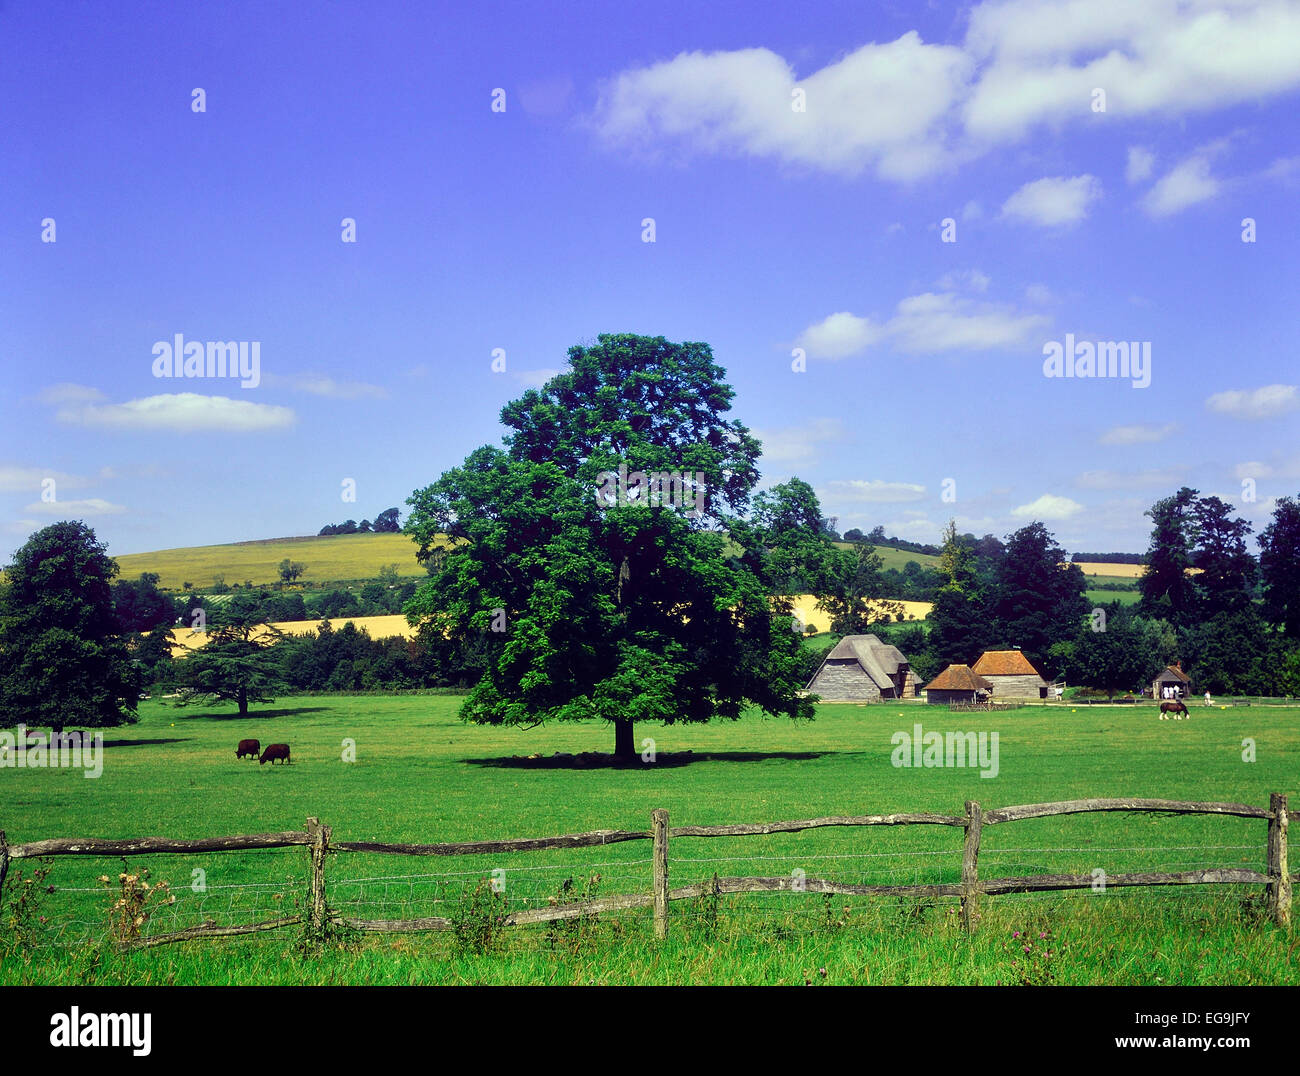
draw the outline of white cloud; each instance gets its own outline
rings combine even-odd
[[[389,397],[388,390],[383,387],[359,382],[339,382],[330,377],[306,375],[292,379],[292,387],[299,391],[330,398],[345,399],[375,398],[380,399]]]
[[[1076,480],[1079,487],[1102,490],[1119,490],[1174,486],[1181,485],[1185,469],[1174,467],[1159,469],[1153,468],[1132,472],[1122,472],[1110,470],[1095,470],[1083,472]]]
[[[1067,497],[1050,494],[1044,494],[1033,501],[1012,509],[1011,514],[1015,517],[1046,521],[1066,519],[1083,510],[1084,506]]]
[[[550,380],[562,372],[560,368],[540,368],[532,370],[511,371],[513,378],[518,382],[528,387],[540,389]]]
[[[1036,125],[1097,124],[1092,91],[1106,91],[1106,122],[1149,116],[1168,121],[1199,112],[1269,99],[1300,87],[1300,7],[1288,0],[1001,0],[975,5],[961,46],[926,44],[914,30],[891,42],[865,44],[800,80],[789,61],[766,48],[684,53],[663,62],[622,71],[602,86],[591,124],[607,143],[652,154],[670,150],[761,157],[846,175],[872,169],[885,178],[908,181],[948,168],[1024,136]],[[806,112],[791,109],[793,90],[806,92]]]
[[[968,290],[981,293],[986,292],[991,282],[991,277],[978,270],[955,270],[944,274],[937,282],[937,286],[945,291]]]
[[[882,325],[844,311],[836,313],[804,330],[795,341],[813,358],[837,359],[853,355],[884,339],[903,353],[923,354],[1015,348],[1027,344],[1051,322],[1045,315],[1021,313],[1008,306],[979,301],[947,291],[939,293],[929,292],[904,298],[897,305],[895,315]],[[966,274],[951,274],[943,280],[950,285],[960,280],[979,291],[988,286],[988,278],[977,270]]]
[[[1251,390],[1230,390],[1211,395],[1206,402],[1208,409],[1240,419],[1253,420],[1273,418],[1293,411],[1300,407],[1300,390],[1294,385],[1274,384]]]
[[[800,463],[818,458],[823,450],[822,445],[842,439],[844,435],[843,423],[837,419],[824,418],[813,420],[807,424],[767,430],[754,429],[752,433],[762,444],[762,458],[765,464],[780,462],[789,463]]]
[[[120,514],[126,511],[126,507],[98,498],[81,500],[59,500],[51,502],[37,501],[24,506],[24,511],[45,515],[70,517],[75,516],[91,516]]]
[[[1055,295],[1046,285],[1035,283],[1025,287],[1025,296],[1026,300],[1037,305],[1048,305],[1055,301]]]
[[[48,387],[40,392],[37,397],[42,403],[58,405],[63,404],[94,402],[101,401],[107,398],[104,393],[95,388],[72,383],[64,382]]]
[[[961,211],[961,220],[966,221],[977,220],[983,218],[983,209],[981,203],[976,200],[968,200]]]
[[[826,483],[824,495],[819,493],[821,500],[831,499],[837,502],[884,503],[898,503],[922,500],[926,494],[926,488],[922,485],[873,479],[869,480],[833,480]]]
[[[887,323],[886,330],[902,352],[933,354],[953,351],[1002,349],[1022,346],[1049,323],[1049,319],[1042,315],[1018,313],[1008,308],[988,303],[980,303],[951,294],[926,293],[904,299],[898,305],[896,316]]]
[[[1126,169],[1125,174],[1126,180],[1130,185],[1146,181],[1153,173],[1156,156],[1152,151],[1140,146],[1133,146],[1128,149]]]
[[[1091,204],[1101,197],[1101,184],[1093,175],[1086,174],[1074,177],[1050,177],[1028,182],[1007,198],[1002,207],[1002,216],[1045,227],[1052,227],[1077,224],[1086,217]]]
[[[83,487],[89,483],[86,478],[43,468],[0,463],[0,492],[40,491],[43,483],[46,479],[54,479],[56,491],[58,487],[75,488]]]
[[[89,404],[62,408],[57,413],[58,420],[68,424],[102,429],[179,432],[184,433],[205,431],[256,432],[287,428],[297,420],[291,408],[186,392],[145,397],[118,404]]]
[[[968,132],[987,144],[1022,137],[1034,124],[1092,120],[1092,90],[1102,88],[1107,94],[1107,114],[1120,118],[1152,115],[1175,117],[1281,94],[1300,86],[1300,7],[1286,0],[1144,0],[1012,0],[981,4],[973,10],[965,48],[984,62],[980,78],[963,109]]]
[[[670,60],[622,72],[601,88],[594,118],[596,129],[611,144],[653,152],[671,143],[699,152],[765,157],[844,174],[856,174],[870,167],[886,178],[910,179],[934,172],[945,164],[945,122],[971,74],[972,62],[958,46],[926,45],[914,30],[889,43],[868,43],[799,80],[788,61],[766,48],[683,53]],[[806,111],[795,111],[793,91],[804,90]]]
[[[1207,156],[1198,154],[1190,157],[1181,162],[1155,184],[1144,198],[1142,204],[1147,213],[1154,217],[1169,216],[1211,198],[1220,191],[1220,182],[1210,174],[1210,164]]]
[[[1114,427],[1106,431],[1099,439],[1100,443],[1106,445],[1129,445],[1158,442],[1164,440],[1178,428],[1176,423],[1167,423],[1159,426],[1144,424],[1125,425]]]
[[[846,312],[837,312],[806,328],[795,341],[797,346],[803,348],[810,357],[835,360],[858,353],[879,340],[882,334],[880,327],[872,323],[869,319]]]

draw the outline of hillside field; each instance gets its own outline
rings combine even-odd
[[[121,578],[132,579],[147,571],[160,575],[159,587],[179,592],[187,581],[200,593],[209,589],[218,575],[229,585],[251,581],[255,586],[279,581],[278,564],[286,558],[306,565],[301,582],[322,583],[376,579],[380,568],[396,563],[402,577],[425,577],[426,571],[415,559],[416,546],[408,536],[398,533],[292,537],[218,545],[189,547],[117,556]]]
[[[658,763],[641,769],[577,769],[550,759],[554,752],[609,751],[613,734],[603,725],[572,724],[521,731],[461,724],[458,696],[304,697],[282,698],[241,721],[231,706],[179,709],[155,699],[142,704],[139,724],[108,732],[103,775],[92,781],[73,770],[6,770],[0,784],[0,825],[12,843],[51,837],[208,836],[300,829],[312,814],[333,827],[333,839],[426,842],[549,835],[601,828],[646,830],[652,808],[668,808],[674,826],[900,811],[960,813],[967,798],[994,806],[1093,796],[1130,796],[1267,803],[1271,791],[1300,795],[1300,710],[1275,707],[1193,709],[1190,722],[1160,722],[1152,707],[1033,707],[1002,714],[958,714],[922,705],[821,705],[812,724],[747,716],[706,726],[637,725],[637,741],[654,738]],[[1288,938],[1258,916],[1256,887],[1209,886],[985,898],[979,932],[968,937],[955,925],[956,900],[765,894],[673,903],[668,943],[654,943],[647,910],[605,915],[564,930],[511,928],[486,952],[452,934],[370,936],[306,956],[296,951],[297,928],[120,954],[101,944],[109,895],[96,878],[118,878],[122,861],[60,856],[39,895],[40,940],[0,959],[0,983],[555,983],[851,983],[1300,984],[1300,966],[1288,958]],[[543,905],[571,877],[578,893],[620,894],[649,888],[649,847],[644,841],[581,849],[472,857],[402,857],[340,852],[328,857],[330,906],[367,917],[445,915],[473,924],[472,893],[492,870],[501,870],[508,908]],[[980,876],[1234,866],[1263,869],[1265,825],[1250,819],[1116,814],[1040,819],[984,829]],[[962,831],[940,827],[880,827],[739,838],[673,838],[672,885],[706,881],[712,874],[823,877],[868,883],[958,880]],[[264,851],[133,857],[128,866],[172,883],[177,903],[163,906],[147,930],[259,921],[292,911],[305,896],[306,856],[302,848]],[[989,780],[973,768],[912,769],[891,764],[891,736],[919,722],[928,730],[982,729],[1000,732],[998,776]],[[290,743],[293,764],[273,767],[233,756],[239,738]],[[1257,762],[1241,759],[1246,737],[1257,742]],[[356,762],[342,761],[347,739],[355,741]],[[1020,947],[1027,935],[1040,949],[1027,958]],[[194,892],[194,870],[204,871],[205,892]],[[33,863],[15,860],[9,883]]]

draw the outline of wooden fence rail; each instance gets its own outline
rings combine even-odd
[[[191,839],[148,837],[117,840],[60,838],[10,845],[0,829],[0,903],[7,871],[13,860],[61,855],[113,857],[132,855],[214,853],[302,846],[309,850],[309,888],[305,914],[225,927],[212,922],[138,940],[136,946],[147,947],[194,939],[246,935],[301,924],[320,932],[335,924],[364,932],[406,933],[454,929],[453,920],[438,916],[407,919],[357,919],[328,908],[325,875],[329,853],[372,853],[423,856],[483,855],[599,846],[647,839],[653,844],[651,891],[598,898],[509,913],[502,918],[507,926],[559,921],[612,911],[652,907],[655,937],[667,937],[671,902],[716,895],[764,892],[792,892],[860,896],[957,897],[963,929],[974,930],[978,924],[980,899],[984,895],[1097,888],[1093,875],[1063,874],[981,879],[978,864],[983,827],[1031,819],[1085,813],[1117,812],[1221,815],[1267,821],[1266,872],[1237,868],[1214,868],[1175,872],[1140,872],[1106,876],[1104,887],[1228,884],[1264,885],[1269,918],[1281,927],[1289,927],[1293,888],[1300,875],[1289,871],[1288,823],[1300,819],[1300,812],[1289,810],[1286,794],[1272,793],[1268,808],[1234,803],[1177,801],[1139,798],[1083,799],[985,809],[969,800],[962,815],[922,813],[840,816],[762,823],[670,827],[668,810],[654,810],[648,831],[603,830],[549,837],[427,844],[333,840],[331,828],[312,816],[303,831]],[[794,875],[787,877],[715,877],[709,882],[669,888],[669,845],[673,839],[772,835],[828,827],[939,825],[964,829],[960,882],[905,885],[856,885]]]

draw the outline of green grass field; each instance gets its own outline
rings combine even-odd
[[[875,546],[875,550],[880,556],[883,569],[895,568],[901,571],[907,562],[913,561],[926,568],[937,569],[940,559],[932,555],[910,552],[892,547],[884,546]],[[848,550],[857,548],[857,544],[849,542],[834,542],[837,548]]]
[[[613,736],[604,727],[566,726],[520,731],[465,726],[456,718],[459,696],[285,698],[242,721],[227,708],[177,709],[157,699],[143,703],[140,724],[109,732],[103,776],[93,781],[71,770],[0,770],[0,825],[11,844],[48,837],[211,836],[302,828],[309,814],[332,826],[335,839],[425,842],[547,835],[601,828],[647,830],[652,809],[668,808],[673,826],[907,810],[959,814],[966,798],[993,806],[1089,796],[1132,796],[1238,801],[1266,806],[1271,790],[1297,794],[1300,710],[1264,707],[1194,710],[1188,722],[1159,722],[1152,708],[1031,708],[995,715],[956,714],[915,704],[884,706],[823,705],[812,724],[760,718],[700,727],[637,726],[637,738],[654,737],[662,763],[640,770],[512,766],[513,756],[610,750]],[[1289,939],[1259,916],[1256,887],[1214,886],[985,898],[983,921],[973,938],[956,927],[955,902],[776,894],[673,903],[668,943],[653,942],[648,911],[608,914],[565,930],[510,928],[483,951],[449,933],[338,940],[321,953],[299,954],[297,926],[248,938],[214,939],[122,954],[103,943],[109,897],[95,879],[121,873],[122,861],[58,856],[32,913],[47,916],[24,946],[0,958],[0,983],[985,983],[1300,983]],[[356,917],[469,916],[469,894],[494,868],[503,870],[510,909],[544,904],[571,877],[580,891],[597,874],[599,895],[649,890],[648,841],[585,849],[460,858],[338,854],[329,858],[329,904]],[[1264,823],[1226,818],[1110,814],[1035,820],[985,829],[981,876],[1264,865]],[[682,885],[719,875],[806,876],[873,883],[958,880],[962,831],[942,827],[818,830],[766,837],[672,840],[671,885]],[[292,910],[305,896],[306,852],[291,850],[132,858],[129,865],[172,883],[178,896],[145,927],[155,933],[197,924],[261,921]],[[894,768],[890,737],[919,721],[929,730],[998,730],[1000,773],[988,780],[975,769]],[[248,736],[291,743],[294,762],[287,768],[234,759],[236,741]],[[15,860],[5,891],[11,895],[33,863]],[[1256,740],[1257,762],[1242,762],[1242,739]],[[356,740],[356,763],[341,761],[346,737]],[[191,889],[195,869],[206,872],[206,893]]]

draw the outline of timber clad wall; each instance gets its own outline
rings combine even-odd
[[[994,685],[994,698],[1027,698],[1036,699],[1041,697],[1041,689],[1046,686],[1045,681],[1037,675],[991,675],[981,674]]]
[[[856,660],[827,660],[807,690],[826,699],[873,700],[881,700],[881,692],[871,679],[864,674]]]

